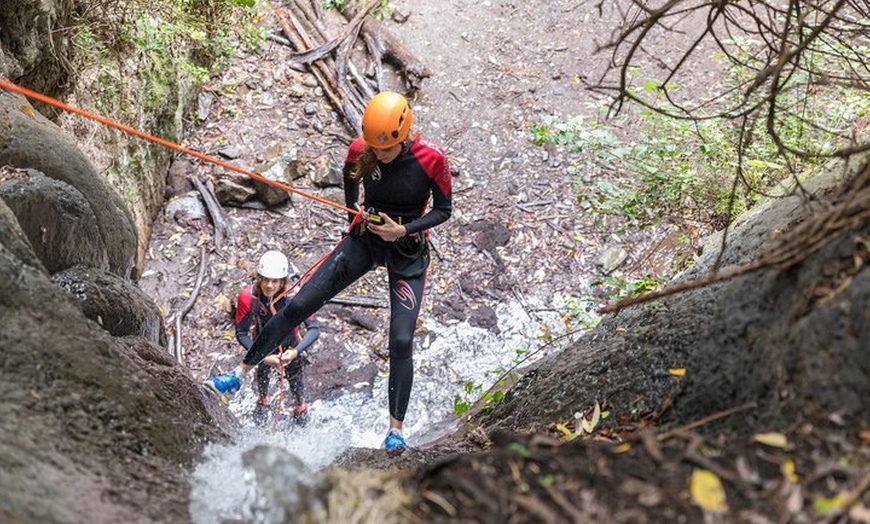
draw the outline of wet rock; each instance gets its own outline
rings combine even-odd
[[[465,229],[473,234],[472,243],[479,251],[490,253],[497,261],[501,259],[496,248],[506,246],[510,240],[511,234],[508,228],[503,223],[487,220],[482,220],[468,225]]]
[[[0,197],[0,239],[3,239],[3,245],[16,259],[24,261],[29,266],[33,266],[47,273],[47,271],[40,260],[34,253],[31,245],[26,235],[18,222],[17,218],[7,205],[4,200]]]
[[[446,304],[443,302],[439,301],[434,303],[433,308],[433,316],[443,322],[456,321],[462,321],[466,319],[465,307],[456,302],[450,304]],[[469,278],[470,279],[464,279],[462,282],[474,280]],[[463,292],[468,293],[464,287]],[[468,289],[471,289],[470,284]]]
[[[51,274],[79,264],[105,269],[109,269],[109,254],[91,207],[83,195],[73,187],[61,181],[50,178],[35,170],[20,170],[18,175],[0,184],[0,196],[16,216],[21,229],[27,237],[34,251]]]
[[[482,305],[471,310],[468,319],[469,324],[488,330],[496,334],[500,333],[500,329],[498,327],[498,318],[494,309],[486,305]]]
[[[110,273],[94,268],[78,266],[52,275],[52,280],[72,298],[86,316],[100,325],[113,336],[138,336],[162,347],[167,346],[163,318],[152,299],[134,284]]]
[[[206,441],[226,439],[221,427],[232,428],[232,419],[213,401],[204,396],[185,370],[160,347],[139,336],[112,337],[107,330],[88,319],[74,301],[51,281],[33,253],[23,253],[22,234],[4,204],[0,207],[0,253],[0,273],[4,286],[0,298],[0,345],[3,349],[3,400],[0,419],[0,454],[5,458],[0,483],[4,509],[0,511],[0,520],[14,522],[19,515],[31,516],[33,522],[78,523],[82,522],[175,523],[188,519],[187,477],[183,470],[195,462]],[[121,277],[99,273],[117,283]],[[21,413],[27,413],[27,424],[22,424]],[[97,285],[94,294],[107,292]]]
[[[322,504],[316,495],[322,483],[320,475],[314,472],[299,458],[277,447],[261,445],[243,453],[242,458],[244,466],[254,471],[257,496],[253,504],[254,521],[266,524],[280,524],[296,521],[296,516],[307,511],[323,512]]]
[[[360,311],[344,308],[337,308],[335,311],[336,316],[342,319],[348,323],[354,325],[361,327],[371,332],[378,332],[381,328],[380,322],[376,316]]]
[[[310,357],[311,363],[310,369],[317,369],[316,373],[308,374],[306,378],[306,387],[310,392],[310,398],[321,398],[327,400],[335,399],[345,394],[365,391],[369,396],[378,373],[378,366],[372,362],[361,363],[345,353],[341,344],[329,344],[326,339],[322,343],[318,341],[323,347],[317,348]]]

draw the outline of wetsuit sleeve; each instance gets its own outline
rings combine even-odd
[[[253,343],[253,339],[251,335],[252,317],[254,313],[251,309],[251,297],[247,288],[239,294],[237,301],[235,320],[235,332],[237,341],[248,351]]]
[[[430,148],[426,153],[421,155],[419,159],[430,178],[430,185],[432,193],[432,208],[421,217],[404,225],[408,234],[417,233],[434,227],[446,221],[452,215],[452,174],[446,156],[434,148]]]
[[[314,342],[318,339],[320,334],[319,323],[312,316],[302,323],[308,329],[302,339],[297,345],[295,349],[301,354],[314,344]]]

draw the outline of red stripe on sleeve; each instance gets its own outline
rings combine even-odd
[[[442,195],[449,195],[452,187],[452,174],[448,164],[448,161],[441,149],[430,145],[418,137],[412,150],[418,161],[430,179],[434,181],[441,191]]]
[[[253,286],[248,286],[239,293],[237,304],[235,318],[235,324],[239,324],[243,320],[250,310],[251,304],[251,297]]]

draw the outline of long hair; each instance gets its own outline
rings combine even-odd
[[[361,152],[358,158],[355,166],[351,171],[349,175],[350,179],[357,182],[368,179],[377,168],[377,159],[373,150],[370,146],[366,145]],[[413,143],[413,139],[410,135],[402,143],[402,151],[403,153],[409,149]]]
[[[263,297],[261,286],[262,279],[265,278],[255,274],[253,284],[252,296],[258,299],[262,299]],[[290,282],[289,277],[286,277],[282,279],[279,279],[283,282],[278,290],[272,298],[279,296],[287,289]]]

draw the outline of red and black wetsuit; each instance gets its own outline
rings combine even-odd
[[[386,242],[358,225],[344,238],[293,298],[263,329],[244,359],[245,364],[256,365],[275,348],[291,327],[315,312],[329,300],[376,266],[387,267],[391,312],[389,335],[390,372],[389,381],[389,414],[398,421],[404,420],[413,379],[412,351],[414,331],[421,304],[429,258],[425,231],[446,221],[452,213],[452,175],[446,158],[441,151],[417,137],[411,144],[406,144],[394,160],[386,164],[379,162],[374,174],[363,181],[364,197],[363,206],[388,215],[406,228],[408,235],[395,242]],[[362,139],[357,139],[350,145],[344,169],[347,207],[353,208],[359,195],[359,184],[347,178],[364,146]],[[431,196],[432,207],[426,211]]]
[[[241,291],[237,299],[235,322],[236,338],[246,350],[250,350],[259,331],[289,300],[286,289],[276,294],[274,298],[261,296],[255,290],[255,285],[250,285]],[[285,367],[285,377],[296,402],[300,407],[305,401],[303,375],[304,352],[319,338],[320,331],[318,321],[313,317],[309,317],[293,328],[280,344],[283,348],[295,348],[300,354]],[[257,366],[256,379],[258,394],[261,398],[268,398],[271,367],[261,363]]]

